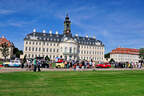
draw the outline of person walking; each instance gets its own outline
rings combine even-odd
[[[66,60],[64,61],[65,69],[67,68],[67,61]]]
[[[95,62],[93,60],[92,65],[94,69],[95,67]]]
[[[91,70],[92,66],[92,61],[93,63],[92,59],[89,63],[89,67]]]
[[[37,62],[36,58],[33,60],[34,70],[32,71],[36,72],[37,66]]]
[[[41,60],[38,60],[37,64],[38,72],[42,71],[40,70]]]
[[[142,65],[139,61],[138,66],[138,68],[141,69]]]

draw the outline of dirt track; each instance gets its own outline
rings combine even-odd
[[[144,68],[139,69],[137,68],[132,69],[130,68],[110,68],[106,69],[97,68],[93,69],[82,69],[84,70],[80,69],[75,70],[78,71],[98,71],[103,70],[101,71],[112,70],[144,70]],[[23,68],[0,68],[0,73],[11,72],[15,72],[28,71],[26,68],[21,69]],[[72,69],[55,69],[57,68],[51,69],[41,68],[41,71],[75,71]],[[31,69],[31,71],[32,71],[32,70]]]

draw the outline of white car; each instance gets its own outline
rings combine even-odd
[[[4,61],[3,66],[8,67],[20,67],[21,65],[21,64],[20,60],[10,60],[10,62],[5,62]]]

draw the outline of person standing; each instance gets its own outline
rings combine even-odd
[[[92,65],[94,69],[95,67],[95,62],[93,60]]]
[[[91,61],[89,63],[89,68],[92,68],[92,62],[93,62],[91,58]]]
[[[65,69],[67,68],[67,61],[66,60],[64,61]]]
[[[38,60],[37,64],[38,72],[42,71],[40,70],[41,60]]]
[[[36,57],[33,61],[34,68],[34,72],[36,72],[37,66],[37,62]]]
[[[138,68],[141,69],[142,65],[140,61],[138,64]]]

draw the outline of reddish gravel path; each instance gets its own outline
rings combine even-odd
[[[94,71],[95,69],[95,71],[99,71],[103,70],[101,71],[114,70],[123,70],[121,71],[126,70],[144,70],[144,68],[139,69],[137,68],[132,68],[134,69],[128,68],[109,68],[105,69],[98,68],[94,69],[83,69],[85,70],[79,69],[75,71]],[[0,68],[0,73],[9,72],[15,72],[28,71],[26,68],[21,69],[23,68],[2,68],[4,67]],[[51,69],[41,68],[41,71],[74,71],[73,69],[55,69],[57,68]]]
[[[26,71],[26,69],[16,68],[0,68],[0,73],[7,72],[15,72]]]

